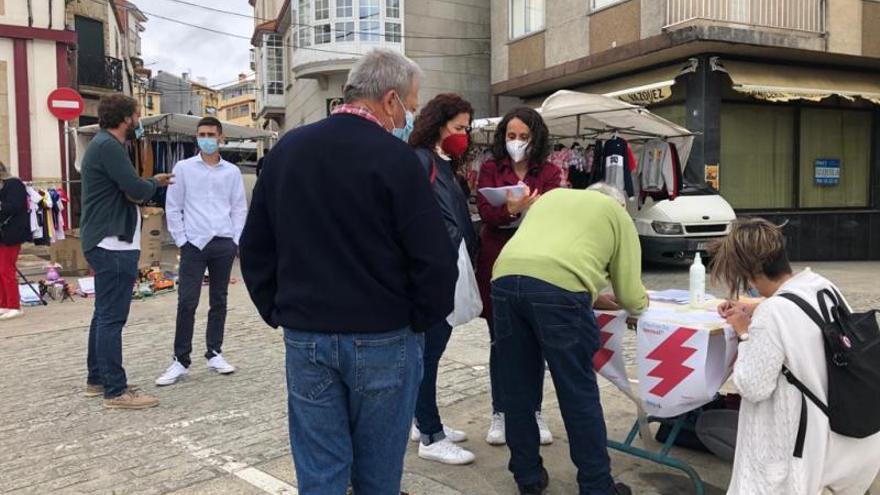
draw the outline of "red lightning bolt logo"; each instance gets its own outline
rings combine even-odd
[[[662,379],[649,392],[654,395],[664,397],[695,370],[682,364],[698,350],[690,347],[684,347],[684,343],[688,341],[697,331],[693,329],[679,328],[648,355],[648,359],[660,361],[658,365],[648,373],[648,376]]]
[[[600,330],[601,347],[594,355],[593,360],[593,368],[597,371],[601,370],[611,359],[614,353],[613,350],[605,348],[606,343],[613,337],[613,333],[602,331],[607,325],[615,319],[615,315],[599,314],[597,318]]]

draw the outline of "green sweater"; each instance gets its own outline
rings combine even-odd
[[[139,202],[147,201],[155,194],[158,184],[154,178],[144,179],[138,177],[125,149],[118,139],[105,130],[101,130],[89,144],[82,159],[81,173],[82,177],[82,193],[81,238],[83,251],[87,251],[96,247],[104,238],[114,236],[125,242],[132,242],[136,228],[138,211],[137,206],[125,196]]]
[[[641,249],[634,223],[626,211],[611,198],[594,191],[557,189],[547,193],[530,208],[517,232],[503,249],[494,267],[493,280],[506,276],[517,275],[532,277],[572,292],[590,292],[594,300],[606,285],[609,277],[619,304],[633,314],[641,313],[648,306],[648,298],[641,280]]]

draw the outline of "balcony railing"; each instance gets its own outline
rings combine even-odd
[[[123,61],[112,57],[96,57],[80,55],[78,59],[77,68],[78,81],[80,85],[85,85],[119,91],[123,90]]]
[[[818,34],[824,34],[826,29],[826,0],[667,0],[666,29],[682,24],[700,20],[760,27],[792,30]]]

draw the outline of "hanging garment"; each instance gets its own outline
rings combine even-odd
[[[672,167],[672,158],[669,146],[665,141],[657,139],[646,142],[643,146],[640,156],[638,174],[640,184],[640,188],[643,193],[651,193],[663,191],[666,187],[666,169]]]
[[[629,197],[633,197],[635,193],[632,177],[632,170],[634,170],[634,159],[632,151],[627,142],[619,137],[615,137],[605,143],[603,150],[604,155],[602,161],[605,168],[604,181],[624,192]]]

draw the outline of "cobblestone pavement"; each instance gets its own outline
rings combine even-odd
[[[105,411],[100,400],[83,398],[85,347],[92,303],[84,300],[28,310],[26,318],[0,324],[0,371],[3,399],[0,403],[0,493],[18,494],[163,493],[190,494],[296,494],[287,436],[283,345],[280,333],[265,326],[251,305],[242,282],[232,285],[224,355],[240,369],[229,377],[211,374],[197,358],[188,379],[171,387],[158,389],[151,384],[170,362],[176,294],[134,303],[124,338],[125,362],[130,381],[159,396],[160,407],[144,411]],[[439,495],[470,494],[515,494],[515,487],[506,469],[507,449],[491,447],[482,442],[489,416],[488,339],[484,323],[476,322],[456,330],[441,366],[438,399],[446,422],[467,431],[472,438],[465,445],[477,454],[477,463],[467,467],[448,467],[418,459],[413,445],[408,455],[404,488],[412,494]],[[632,485],[640,495],[691,493],[686,477],[651,463],[612,453],[615,475]],[[545,415],[558,440],[542,452],[553,479],[550,494],[576,493],[575,474],[568,457],[568,446],[549,379],[545,391]],[[856,307],[880,307],[880,294],[871,278],[880,272],[880,264],[826,264],[817,268],[839,281]],[[610,436],[621,439],[633,421],[632,404],[603,380],[603,400]],[[708,494],[722,494],[729,478],[729,465],[705,455],[678,450],[677,454],[694,465],[706,481]],[[645,278],[652,289],[685,285],[686,272],[669,269],[649,272]],[[204,344],[204,335],[196,332],[194,357]],[[200,308],[196,328],[204,328],[206,307]],[[634,340],[628,339],[631,360]]]

